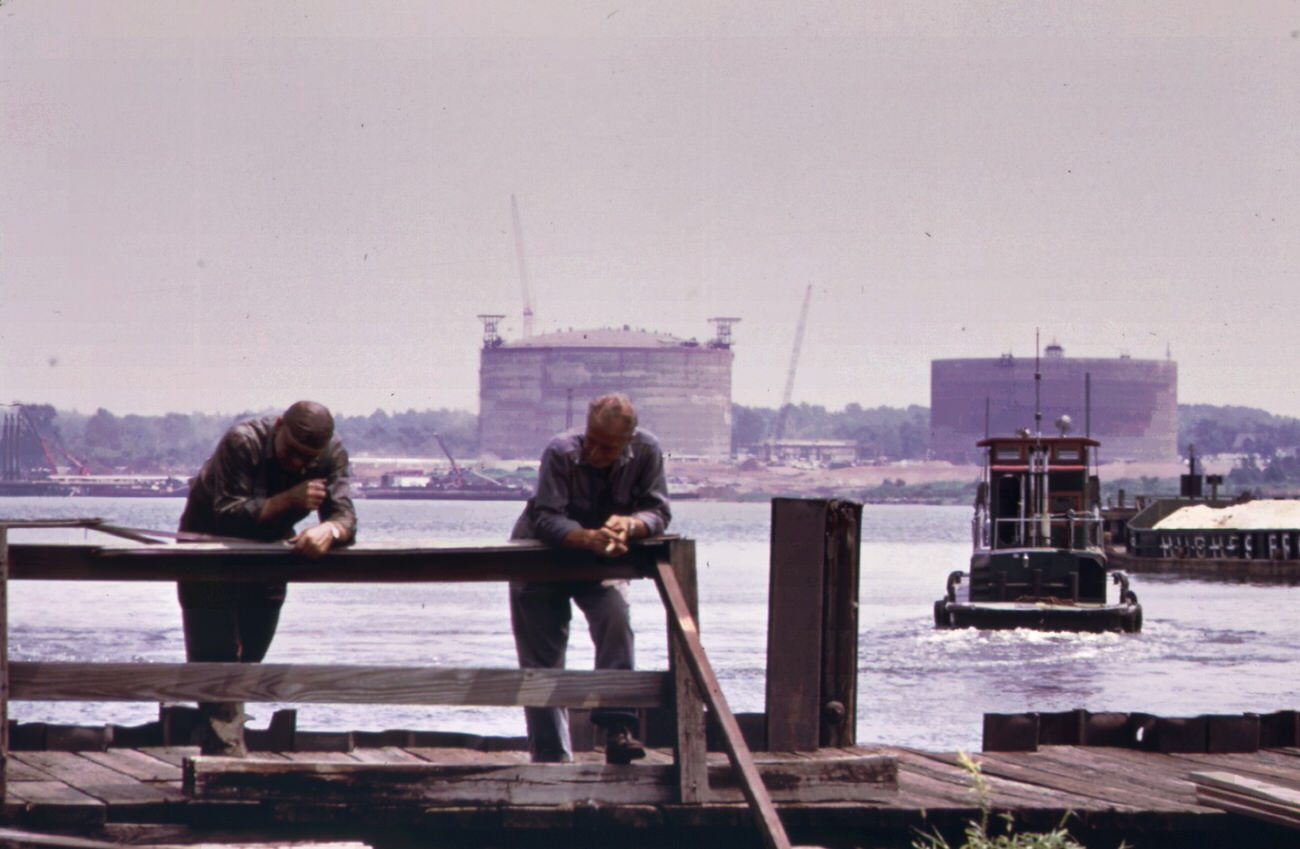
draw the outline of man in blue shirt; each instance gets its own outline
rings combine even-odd
[[[601,395],[590,403],[585,432],[561,434],[553,439],[542,455],[536,491],[513,528],[512,539],[536,539],[553,546],[583,550],[614,558],[627,553],[629,540],[663,533],[671,518],[662,453],[653,434],[638,429],[636,412],[626,395]],[[630,623],[627,580],[510,583],[511,617],[520,666],[524,668],[564,668],[572,601],[584,611],[595,646],[597,669],[634,669],[634,638]],[[558,708],[525,708],[530,751],[533,762],[567,762],[573,760],[566,711]],[[622,765],[645,756],[644,746],[635,738],[637,716],[633,710],[608,708],[592,711],[592,721],[606,730],[606,762]]]

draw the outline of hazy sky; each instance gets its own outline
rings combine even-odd
[[[0,397],[93,412],[235,412],[314,397],[344,412],[477,406],[479,313],[506,313],[505,336],[518,336],[522,303],[509,197],[518,196],[537,329],[627,325],[705,339],[710,315],[737,315],[733,397],[742,404],[778,405],[804,288],[815,287],[793,399],[831,406],[928,404],[931,358],[1033,355],[1035,326],[1074,355],[1177,359],[1182,402],[1250,405],[1299,416],[1300,6],[1293,2],[905,2],[249,2],[0,0]]]

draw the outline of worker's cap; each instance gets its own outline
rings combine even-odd
[[[328,408],[318,403],[309,401],[299,401],[290,406],[281,417],[281,421],[291,441],[309,453],[320,453],[329,443],[334,433],[334,420]]]

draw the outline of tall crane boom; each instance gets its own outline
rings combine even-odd
[[[530,288],[527,275],[520,214],[516,197],[512,193],[511,197],[512,209],[512,217],[518,268],[523,298],[523,321],[522,334],[525,338],[533,336],[533,312],[531,302]]]
[[[442,450],[449,460],[451,471],[451,485],[456,488],[461,488],[465,486],[466,481],[462,470],[455,460],[439,433],[435,431],[433,435]]]
[[[774,432],[774,438],[780,439],[784,437],[792,395],[795,376],[803,339],[812,291],[811,283],[806,289],[798,321],[787,375],[777,422]]]

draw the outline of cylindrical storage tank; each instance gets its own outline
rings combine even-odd
[[[1090,435],[1101,443],[1099,455],[1102,461],[1139,461],[1172,462],[1177,461],[1177,364],[1171,360],[1116,358],[1067,358],[1057,346],[1039,361],[1041,433],[1056,435],[1055,421],[1064,414],[1072,420],[1072,434]],[[987,436],[1011,435],[1021,428],[1035,429],[1035,360],[1007,355],[996,359],[944,359],[931,362],[931,450],[936,458],[958,462],[977,462],[975,442]]]
[[[731,451],[731,374],[733,355],[729,347],[684,340],[668,335],[628,329],[600,329],[551,333],[484,347],[481,352],[479,437],[481,453],[503,458],[536,459],[551,437],[564,430],[584,427],[588,401],[599,395],[616,392],[626,394],[636,407],[641,426],[657,435],[667,456],[724,460]]]

